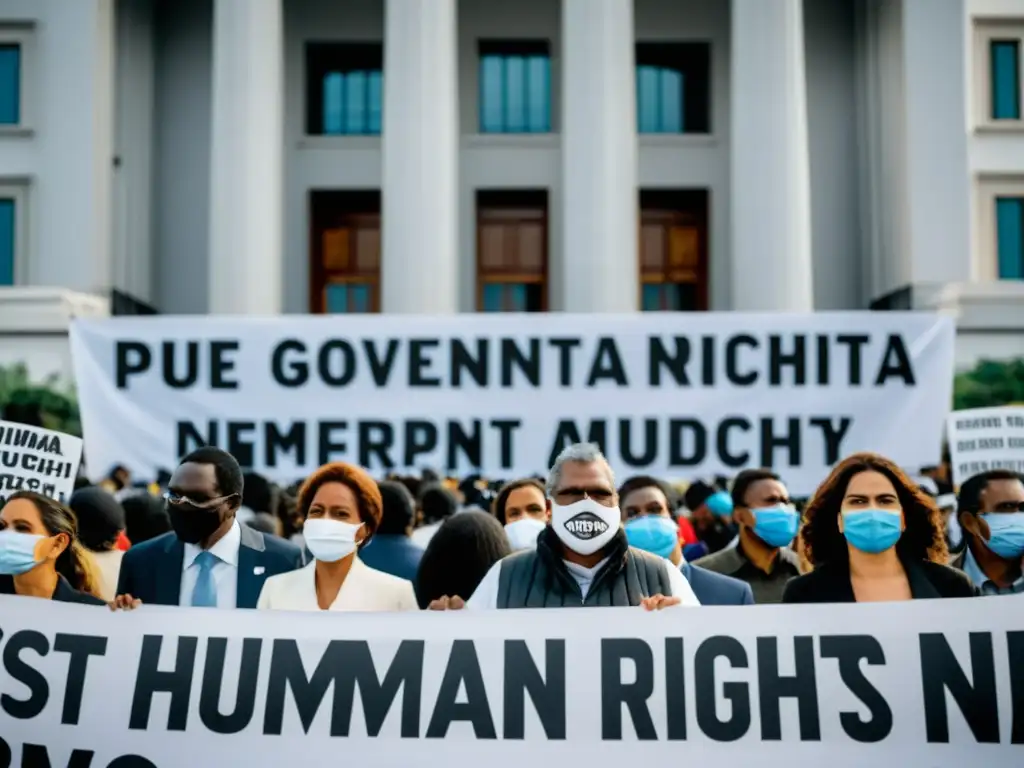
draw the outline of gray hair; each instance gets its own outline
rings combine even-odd
[[[549,472],[546,484],[547,495],[551,496],[561,481],[563,465],[568,462],[588,464],[597,463],[603,464],[609,478],[610,483],[614,487],[615,483],[614,474],[599,446],[590,442],[571,444],[560,452]]]

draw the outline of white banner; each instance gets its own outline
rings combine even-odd
[[[310,614],[148,607],[128,614],[31,598],[0,597],[0,765],[78,765],[159,768],[237,766],[278,768],[301,763],[395,768],[668,765],[696,762],[713,766],[846,767],[1017,765],[1024,741],[1024,612],[1007,609],[1017,597],[850,605],[707,608],[649,613],[636,609],[498,611],[486,613]]]
[[[21,490],[34,491],[63,502],[68,500],[73,491],[82,454],[82,442],[80,438],[51,430],[0,420],[0,502],[12,493]]]
[[[857,450],[877,450],[910,468],[937,463],[951,394],[954,329],[950,319],[920,313],[866,312],[803,315],[724,313],[603,315],[519,314],[437,317],[382,316],[241,318],[227,317],[154,317],[75,321],[71,341],[90,472],[103,474],[116,462],[150,478],[199,444],[215,444],[232,452],[242,464],[275,479],[292,482],[329,460],[347,459],[378,473],[433,468],[464,474],[477,470],[502,479],[544,472],[563,445],[582,439],[600,441],[617,473],[649,473],[671,479],[734,473],[745,467],[770,466],[781,472],[795,494],[811,493],[837,459]]]
[[[1024,406],[1004,406],[961,410],[951,413],[947,423],[950,456],[954,485],[958,486],[973,475],[996,469],[1005,469],[1024,474]]]

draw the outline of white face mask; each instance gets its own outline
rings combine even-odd
[[[547,524],[532,517],[524,517],[505,526],[505,531],[511,547],[514,551],[534,549],[539,535]]]
[[[571,504],[563,506],[551,501],[552,517],[551,524],[556,534],[565,546],[576,553],[586,556],[599,551],[613,539],[621,525],[621,513],[619,507],[605,507],[587,497]]]
[[[306,520],[303,527],[303,537],[306,545],[316,560],[326,562],[336,562],[354,552],[357,546],[355,536],[363,524],[353,524],[335,520],[317,518]]]

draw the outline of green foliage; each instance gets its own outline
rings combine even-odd
[[[0,366],[0,408],[6,408],[10,405],[31,410],[37,408],[41,416],[44,427],[78,436],[82,434],[77,399],[73,386],[62,383],[58,374],[53,374],[41,382],[32,382],[25,364],[15,364],[8,366]]]
[[[1024,357],[1008,361],[981,360],[973,370],[955,375],[954,382],[954,410],[1024,403]]]

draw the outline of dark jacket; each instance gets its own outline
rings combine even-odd
[[[374,534],[369,543],[360,549],[359,558],[369,567],[410,581],[415,582],[418,569],[424,550],[405,535],[395,534]]]
[[[680,568],[682,575],[686,578],[702,606],[717,605],[750,605],[755,603],[750,585],[739,579],[711,571],[684,561]]]
[[[593,607],[602,606],[638,606],[643,598],[655,595],[673,596],[663,559],[629,546],[624,530],[620,529],[605,551],[608,561],[595,576],[584,600],[578,584],[563,562],[561,543],[550,525],[538,537],[536,549],[518,552],[501,560],[497,608]]]
[[[783,603],[843,603],[856,602],[847,563],[831,563],[817,567],[814,571],[788,581],[783,597]],[[976,596],[976,590],[968,577],[954,568],[924,560],[919,561],[905,560],[903,565],[906,572],[913,599],[972,597]]]
[[[758,604],[772,604],[781,602],[787,581],[799,575],[796,555],[792,550],[785,548],[780,549],[778,558],[771,573],[766,573],[749,561],[744,553],[741,543],[736,544],[694,561],[695,566],[743,581],[750,586],[754,601]]]
[[[58,581],[51,599],[57,601],[98,606],[105,606],[106,602],[101,599],[90,594],[75,590],[63,576],[58,574]],[[0,594],[15,594],[13,577],[8,575],[0,575]]]
[[[129,594],[145,603],[175,606],[179,605],[185,546],[170,532],[132,547],[125,554],[121,565],[117,589],[117,595]],[[303,553],[296,545],[277,537],[264,534],[246,525],[240,525],[241,537],[238,560],[237,594],[236,603],[238,608],[255,608],[263,585],[267,578],[302,567],[304,563]]]

